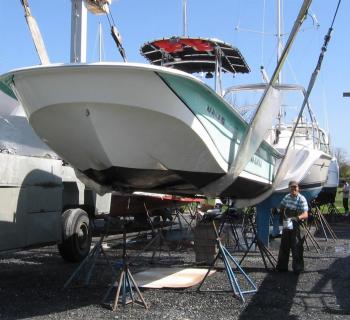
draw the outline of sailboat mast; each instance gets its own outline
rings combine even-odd
[[[277,66],[278,64],[283,50],[282,33],[282,20],[281,16],[282,12],[281,4],[281,0],[276,0],[276,15],[277,19],[276,23],[277,29]],[[283,115],[282,104],[280,104],[280,105],[278,116],[278,120],[280,126],[282,124],[281,123]],[[282,71],[279,72],[276,82],[279,84],[283,83],[282,82]]]
[[[282,20],[281,16],[282,12],[281,5],[281,0],[276,0],[277,20],[277,64],[279,60],[280,59],[283,48],[282,35]],[[280,72],[277,82],[280,83],[281,83],[281,74]]]
[[[99,62],[102,62],[102,53],[103,55],[102,48],[102,41],[103,43],[102,36],[102,25],[100,21],[99,24]]]
[[[188,36],[188,32],[187,15],[187,0],[183,0],[183,36],[186,37]]]

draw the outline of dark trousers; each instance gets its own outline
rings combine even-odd
[[[349,199],[347,198],[343,198],[343,206],[345,210],[345,212],[348,212],[349,211],[348,204]]]
[[[288,270],[288,265],[290,253],[290,249],[292,252],[292,267],[294,272],[299,272],[304,270],[304,262],[303,253],[304,249],[303,244],[305,239],[305,235],[303,231],[301,231],[301,226],[295,221],[293,221],[293,230],[283,229],[282,233],[280,249],[279,248],[278,262],[276,268],[279,270]]]

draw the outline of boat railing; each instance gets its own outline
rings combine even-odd
[[[330,147],[325,135],[322,129],[320,129],[316,123],[310,124],[301,123],[297,126],[296,131],[292,139],[292,144],[295,146],[300,143],[300,139],[311,140],[312,142],[312,147],[315,149],[321,150],[326,153],[330,153]],[[291,135],[281,135],[281,130],[285,131],[286,130],[290,131],[292,134],[293,128],[291,125],[286,126],[284,125],[277,125],[276,127],[269,130],[268,138],[274,146],[279,143],[283,145],[282,141],[285,141],[287,145]]]

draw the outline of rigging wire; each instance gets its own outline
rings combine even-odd
[[[122,44],[122,38],[116,26],[116,24],[113,16],[111,10],[110,6],[108,3],[109,9],[109,10],[105,12],[109,25],[111,29],[111,35],[116,44],[120,54],[125,62],[127,62],[127,58],[126,55],[125,50]]]
[[[275,175],[277,178],[279,175],[282,171],[282,167],[284,169],[285,160],[289,153],[290,149],[298,124],[302,117],[303,112],[305,107],[308,103],[308,101],[311,91],[312,90],[318,74],[319,73],[324,56],[325,51],[326,52],[329,41],[331,37],[331,33],[333,29],[334,22],[337,15],[341,0],[339,0],[332,22],[331,26],[328,31],[328,32],[324,38],[324,43],[321,49],[321,53],[320,53],[318,61],[314,71],[311,76],[309,83],[308,88],[305,95],[304,100],[297,119],[294,126],[290,139],[289,139],[283,159]]]
[[[331,26],[328,33],[325,38],[325,44],[322,50],[324,49],[324,53],[327,49],[327,47],[329,40],[330,42],[331,34],[332,30],[333,32],[333,26],[335,22],[336,17],[338,13],[339,8],[341,3],[341,0],[339,0],[338,3],[334,16],[332,22]],[[329,133],[329,129],[328,118],[327,120],[327,129]],[[323,56],[321,61],[320,62],[319,69],[321,66],[321,62],[322,64]],[[323,94],[324,101],[326,99],[325,95]],[[324,103],[324,107],[325,109],[325,105]],[[325,113],[326,115],[326,112]]]
[[[332,21],[330,28],[329,28],[327,33],[324,38],[324,42],[315,68],[313,73],[312,73],[306,93],[304,99],[303,103],[301,108],[290,139],[286,149],[288,153],[288,151],[292,141],[292,137],[294,136],[297,126],[301,118],[304,111],[305,106],[308,104],[309,97],[312,90],[321,67],[323,61],[324,55],[327,50],[328,45],[331,38],[331,34],[333,30],[333,26],[338,13],[339,8],[342,0],[338,0],[338,2]]]

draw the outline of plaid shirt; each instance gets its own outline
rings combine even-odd
[[[286,208],[291,210],[295,210],[300,213],[307,211],[308,211],[308,205],[305,197],[299,193],[298,193],[296,197],[291,196],[291,194],[288,194],[282,199],[281,204],[281,208]]]

